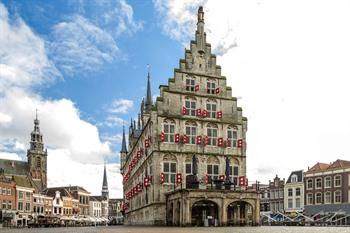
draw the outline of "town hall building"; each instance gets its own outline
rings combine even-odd
[[[139,119],[131,122],[129,129],[129,138],[127,147],[124,130],[123,135],[121,154],[121,172],[123,176],[124,203],[123,207],[124,215],[124,225],[159,225],[194,226],[258,225],[260,216],[260,202],[258,193],[254,191],[247,191],[248,180],[246,176],[246,147],[247,118],[242,116],[242,108],[237,107],[237,99],[232,96],[232,88],[226,85],[226,77],[221,75],[221,67],[216,64],[216,57],[211,51],[211,45],[206,42],[206,34],[204,30],[204,13],[201,6],[198,11],[197,29],[195,35],[195,40],[190,42],[190,49],[185,49],[185,58],[180,60],[179,67],[174,70],[174,77],[168,80],[168,85],[160,85],[160,95],[153,104],[152,98],[149,72],[148,77],[146,98],[141,102]]]

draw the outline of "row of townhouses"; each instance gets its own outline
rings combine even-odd
[[[118,199],[109,199],[109,195],[106,170],[106,166],[104,166],[104,172],[101,196],[92,196],[85,188],[78,186],[54,187],[47,187],[47,150],[44,150],[43,137],[42,133],[40,132],[39,121],[36,115],[34,122],[34,129],[31,134],[30,147],[27,153],[28,162],[22,161],[0,159],[0,226],[15,227],[34,225],[50,226],[59,225],[77,225],[106,224],[109,222],[120,223],[122,220],[121,211],[122,200]]]
[[[266,185],[259,185],[259,190],[261,197],[260,207],[262,214],[266,221],[284,220],[293,221],[298,218],[315,223],[333,223],[345,225],[350,225],[350,161],[340,160],[339,159],[334,162],[328,164],[322,163],[317,163],[306,171],[300,170],[291,172],[287,180],[276,177]]]

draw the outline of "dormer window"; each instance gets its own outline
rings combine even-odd
[[[210,94],[215,94],[216,88],[215,80],[209,79],[207,81],[207,93]]]
[[[291,179],[291,183],[296,183],[297,181],[297,175],[293,174],[295,175],[292,175]]]

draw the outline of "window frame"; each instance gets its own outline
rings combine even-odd
[[[185,80],[185,85],[186,91],[195,92],[196,80],[194,77],[186,77]]]
[[[175,122],[173,121],[167,120],[169,121],[164,121],[163,124],[164,140],[165,143],[175,143]],[[166,130],[167,129],[169,130]]]
[[[184,105],[186,109],[186,115],[191,116],[197,116],[197,103],[196,99],[188,98],[186,100],[185,98],[185,103]]]
[[[342,191],[341,190],[338,190],[334,191],[334,203],[337,204],[335,203],[339,204],[337,203],[342,203]],[[337,201],[337,197],[339,197],[339,201]],[[340,195],[337,195],[338,194]]]
[[[197,133],[197,125],[195,124],[187,124],[186,122],[185,129],[185,133],[188,138],[188,142],[186,143],[193,145],[197,144],[196,143]]]
[[[328,191],[324,193],[324,204],[331,204],[332,202],[332,195],[330,191]],[[326,199],[329,198],[329,201]]]
[[[331,176],[326,176],[324,179],[324,188],[331,188],[332,186],[332,180]]]
[[[162,169],[164,176],[164,184],[175,184],[176,182],[177,164],[175,161],[163,161],[163,169]],[[166,171],[166,165],[164,164],[168,164],[168,171]],[[172,167],[175,167],[175,171],[173,171]]]
[[[217,114],[218,104],[214,101],[207,101],[206,104],[207,117],[215,119],[217,118]]]
[[[342,180],[342,176],[340,175],[335,175],[334,178],[334,187],[341,187]],[[337,183],[338,179],[337,179],[339,176],[339,183],[337,186]]]
[[[218,130],[217,126],[216,126],[211,125],[207,126],[207,132],[208,142],[208,146],[217,146]]]
[[[219,175],[219,164],[207,164],[207,169],[208,183],[212,183],[213,181],[218,179]],[[209,167],[212,167],[210,168],[211,172],[210,174],[209,170]],[[217,173],[215,172],[216,170],[217,168]]]
[[[212,79],[207,79],[206,85],[207,93],[208,94],[216,94],[216,81]]]
[[[229,141],[230,142],[228,147],[233,148],[235,148],[237,146],[238,134],[238,129],[237,127],[233,127],[229,126],[227,129],[227,141]]]
[[[306,182],[306,189],[308,190],[312,190],[313,188],[313,179],[311,178],[309,179],[307,179]],[[309,185],[310,184],[312,185]]]

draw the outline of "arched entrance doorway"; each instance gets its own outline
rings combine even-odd
[[[247,202],[243,201],[236,201],[228,205],[227,210],[227,224],[233,226],[240,226],[253,225],[253,206]]]
[[[218,205],[215,203],[211,201],[206,201],[202,200],[204,201],[199,201],[194,203],[192,207],[192,226],[217,226],[219,225],[218,216]]]

